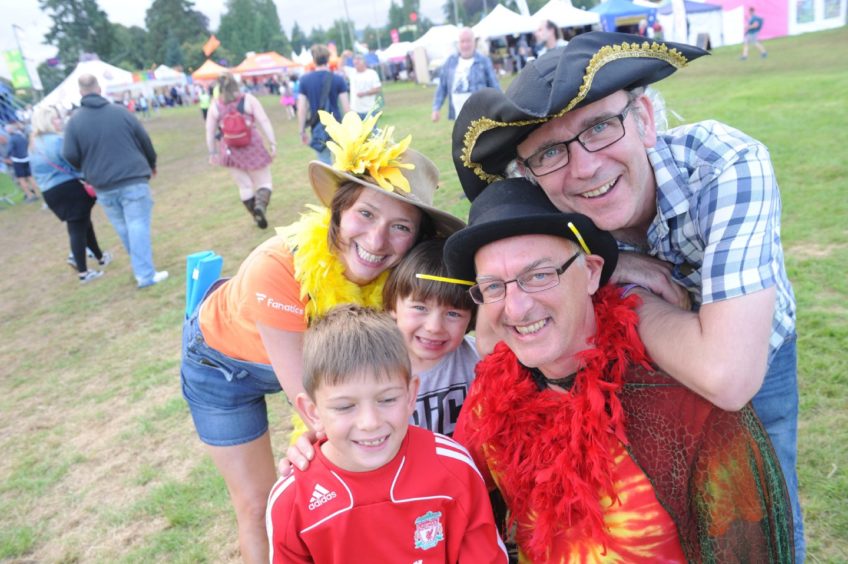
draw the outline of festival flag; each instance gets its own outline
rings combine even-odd
[[[20,50],[16,49],[4,51],[4,55],[9,71],[12,80],[13,88],[20,89],[31,88],[32,84]]]
[[[216,38],[214,34],[210,36],[210,37],[203,47],[203,51],[206,57],[208,57],[221,45],[220,41]]]

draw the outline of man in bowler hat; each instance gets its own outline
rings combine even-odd
[[[511,514],[517,545],[525,562],[791,562],[793,557],[791,508],[781,472],[769,440],[748,403],[736,411],[724,411],[652,366],[636,330],[638,298],[630,288],[607,284],[616,266],[618,251],[614,238],[580,214],[560,212],[537,186],[524,179],[508,179],[493,183],[472,204],[468,226],[449,237],[443,256],[452,277],[469,282],[471,298],[479,305],[478,316],[497,331],[502,341],[477,367],[476,376],[457,423],[455,438],[468,448],[491,490],[497,489]]]
[[[623,252],[611,280],[640,284],[639,332],[652,359],[675,379],[722,409],[737,410],[751,399],[772,440],[785,475],[793,507],[797,561],[803,561],[805,551],[796,470],[798,397],[794,294],[786,274],[780,237],[780,196],[767,147],[743,133],[717,121],[705,121],[658,132],[654,118],[654,107],[644,88],[708,53],[692,46],[652,41],[634,35],[595,32],[579,35],[564,48],[540,57],[523,70],[505,93],[485,89],[473,95],[458,116],[453,133],[453,158],[465,192],[472,201],[491,181],[518,174],[538,184],[558,210],[586,214],[600,228],[612,232]]]

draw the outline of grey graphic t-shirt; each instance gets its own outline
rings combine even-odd
[[[410,423],[450,437],[453,433],[461,407],[467,395],[469,387],[474,378],[474,368],[480,357],[476,350],[474,337],[466,336],[460,346],[447,356],[435,367],[419,375],[421,382],[417,398],[416,409],[411,418]]]

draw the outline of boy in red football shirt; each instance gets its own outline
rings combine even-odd
[[[296,406],[316,430],[325,432],[327,438],[317,443],[316,456],[308,468],[280,479],[271,491],[267,514],[268,533],[271,546],[271,562],[348,562],[371,561],[412,562],[507,562],[507,556],[496,529],[485,484],[465,449],[449,438],[408,425],[415,405],[419,380],[411,375],[410,362],[400,331],[389,316],[357,306],[341,306],[315,322],[305,335],[303,354],[303,382],[306,393],[297,396]]]

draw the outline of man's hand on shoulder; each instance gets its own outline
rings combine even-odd
[[[652,257],[632,252],[622,252],[619,256],[618,262],[610,282],[622,284],[634,283],[644,287],[671,304],[686,310],[691,309],[691,303],[688,291],[673,280],[671,264]]]

